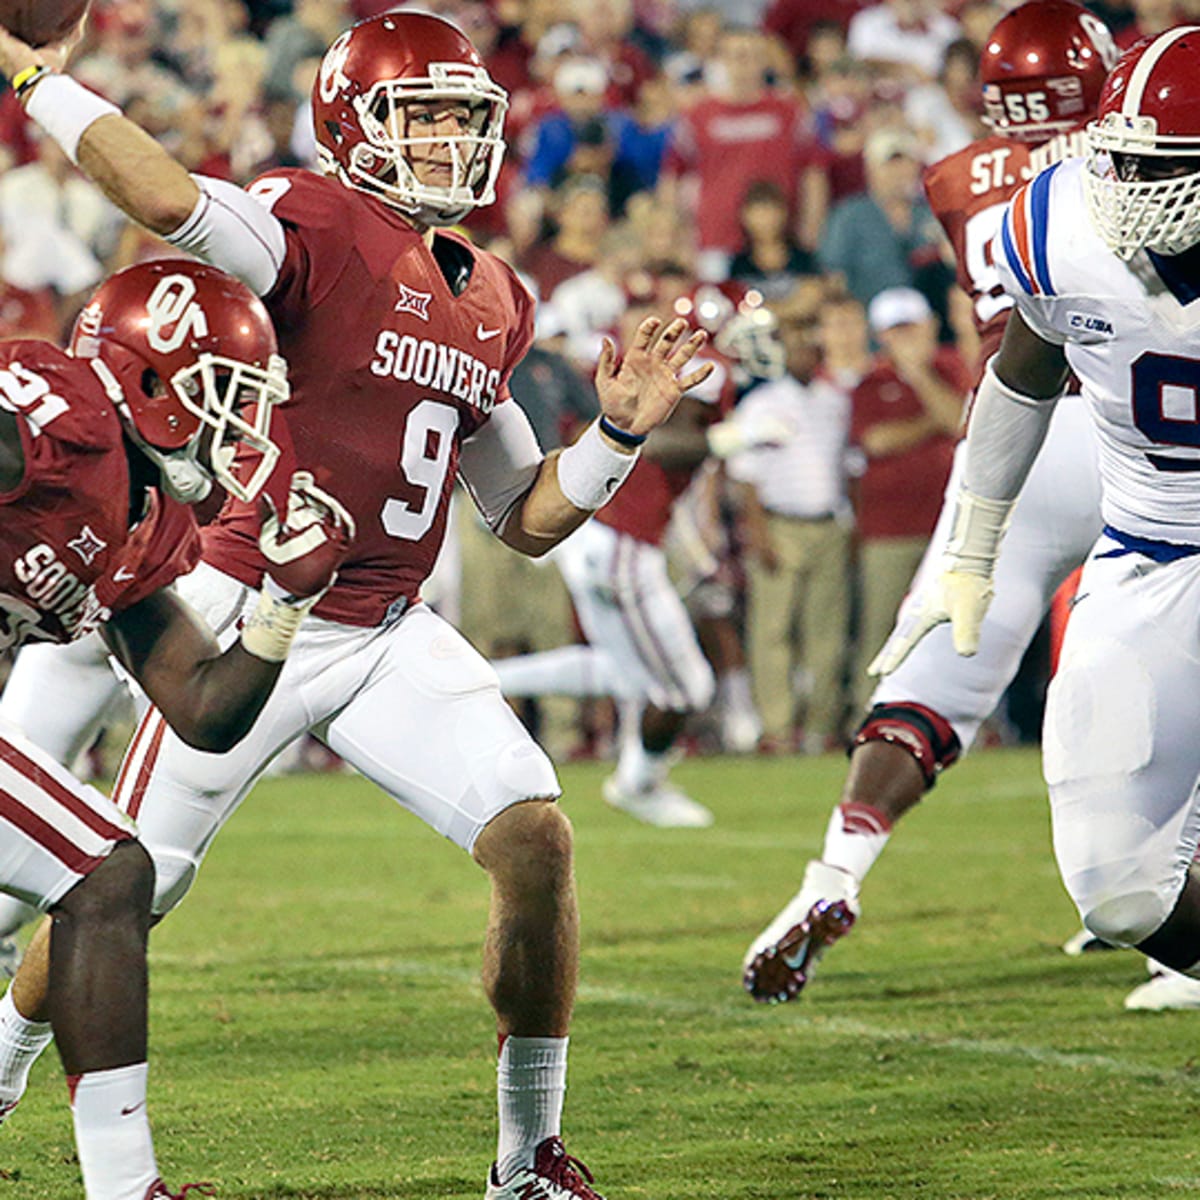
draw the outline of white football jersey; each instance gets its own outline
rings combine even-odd
[[[1172,292],[1145,251],[1126,264],[1107,248],[1092,224],[1083,195],[1084,160],[1070,159],[1048,168],[1013,196],[991,250],[1004,284],[1030,328],[1048,341],[1064,346],[1067,360],[1078,378],[1098,430],[1103,522],[1120,533],[1163,541],[1200,545],[1200,288],[1185,305]]]

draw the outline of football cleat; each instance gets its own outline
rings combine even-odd
[[[1151,978],[1131,991],[1124,1000],[1124,1008],[1131,1011],[1160,1011],[1200,1009],[1200,980],[1167,968],[1152,960],[1147,960],[1151,971]]]
[[[807,866],[801,889],[753,942],[743,959],[743,987],[756,1000],[766,1003],[786,1002],[796,998],[809,980],[816,964],[829,946],[849,932],[860,912],[856,882],[849,872],[814,859]]]
[[[1115,950],[1121,948],[1100,938],[1085,927],[1081,927],[1078,931],[1062,944],[1062,952],[1068,956],[1075,957],[1100,951]]]
[[[537,1146],[533,1166],[520,1168],[502,1185],[497,1178],[495,1164],[491,1167],[485,1200],[605,1200],[592,1186],[593,1176],[583,1163],[567,1154],[560,1137],[554,1136],[546,1139]]]
[[[152,1183],[145,1195],[144,1200],[186,1200],[188,1194],[194,1192],[196,1196],[216,1196],[215,1187],[210,1183],[193,1183],[185,1184],[178,1193],[169,1192],[161,1178]]]
[[[20,1096],[5,1100],[0,1100],[0,1125],[3,1124],[17,1107],[20,1101]]]
[[[615,774],[604,781],[602,790],[605,801],[611,806],[625,812],[643,822],[657,827],[700,828],[712,825],[714,818],[710,810],[692,799],[678,789],[662,784],[640,791],[629,791],[621,787]]]

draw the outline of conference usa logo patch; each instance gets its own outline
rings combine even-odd
[[[1070,330],[1083,334],[1089,334],[1097,337],[1106,338],[1115,337],[1115,331],[1111,322],[1106,318],[1100,315],[1076,311],[1069,311],[1066,316]]]

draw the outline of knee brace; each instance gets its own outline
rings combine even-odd
[[[957,761],[961,753],[961,743],[952,726],[938,712],[917,703],[903,702],[874,705],[852,739],[850,749],[877,740],[896,745],[909,752],[922,770],[927,790],[933,787],[940,772]]]

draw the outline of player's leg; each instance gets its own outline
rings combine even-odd
[[[161,917],[185,895],[213,838],[246,795],[254,781],[277,752],[308,729],[315,700],[312,679],[319,675],[326,690],[335,684],[346,656],[306,628],[297,636],[279,682],[250,733],[230,752],[220,755],[202,753],[185,745],[167,726],[156,710],[148,711],[136,729],[118,775],[114,798],[121,810],[138,823],[139,839],[154,861],[155,892],[152,911]],[[24,1090],[30,1067],[47,1042],[44,1023],[52,1001],[45,955],[32,953],[39,943],[36,936],[5,998],[0,1004],[0,1104],[7,1101],[9,1112]],[[180,592],[224,642],[236,637],[236,622],[255,594],[230,578],[203,565],[179,583]]]
[[[578,937],[570,824],[553,799],[560,792],[552,765],[503,701],[494,671],[463,638],[424,606],[418,606],[376,642],[368,682],[329,723],[325,735],[334,750],[439,833],[471,852],[490,875],[491,903],[484,963],[484,980],[502,1042],[498,1081],[500,1124],[497,1163],[487,1194],[499,1200],[537,1194],[550,1199],[592,1196],[590,1191],[571,1190],[562,1180],[577,1178],[562,1149],[560,1124],[565,1086],[567,1031],[576,988]]]
[[[1065,885],[1088,929],[1113,944],[1133,946],[1175,970],[1197,975],[1200,962],[1200,882],[1190,874],[1200,829],[1196,790],[1200,774],[1200,745],[1193,734],[1200,721],[1200,706],[1194,660],[1179,649],[1194,632],[1200,560],[1190,558],[1164,564],[1126,553],[1105,537],[1085,569],[1059,667],[1048,696],[1044,741],[1044,767],[1051,798],[1055,851]]]
[[[673,745],[689,714],[707,709],[715,696],[716,678],[701,648],[688,612],[669,579],[665,557],[660,549],[593,523],[595,539],[604,551],[592,560],[593,571],[602,572],[579,600],[579,621],[592,644],[602,646],[625,676],[634,682],[644,702],[636,731],[624,730],[616,770],[603,786],[606,801],[648,823],[662,826],[695,827],[711,824],[711,812],[668,783]]]
[[[762,998],[789,998],[801,989],[825,946],[808,940],[800,926],[817,907],[843,904],[851,917],[858,914],[861,883],[885,847],[897,822],[920,801],[942,771],[967,748],[1011,681],[1057,587],[1087,553],[1099,531],[1099,494],[1093,429],[1081,401],[1072,398],[1063,403],[1017,507],[997,565],[996,594],[984,624],[979,651],[969,659],[955,654],[948,625],[931,631],[899,668],[876,686],[871,708],[853,741],[846,784],[827,825],[821,857],[808,863],[800,889],[750,945],[743,963],[748,988],[756,995],[755,960],[768,953],[802,963],[803,970],[783,971],[784,963],[776,960],[762,986]],[[938,569],[952,519],[952,505],[946,505],[896,625],[901,631],[914,616],[917,598]],[[839,919],[814,932],[840,936],[850,925]],[[946,493],[952,497],[963,465],[961,448]],[[778,955],[778,946],[788,940],[791,952]]]
[[[6,728],[0,734],[0,876],[3,886],[51,914],[53,925],[46,958],[54,990],[46,1012],[68,1077],[79,1157],[87,1195],[94,1200],[142,1200],[158,1179],[146,1109],[146,945],[154,872],[148,854],[133,838],[132,827],[105,797],[83,784],[20,735]]]

